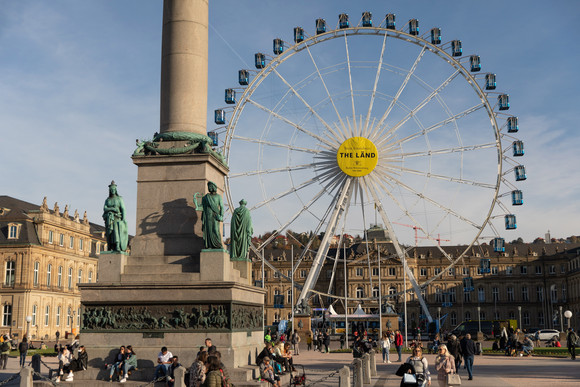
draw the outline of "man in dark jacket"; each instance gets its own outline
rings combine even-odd
[[[466,334],[466,335],[461,341],[460,345],[462,354],[464,358],[466,367],[468,372],[468,380],[473,380],[472,370],[474,359],[475,354],[476,350],[474,341],[470,339],[472,338],[470,334]]]
[[[460,343],[456,336],[455,335],[451,335],[449,339],[447,344],[448,352],[454,357],[456,370],[458,370],[461,364],[462,360],[462,355]]]

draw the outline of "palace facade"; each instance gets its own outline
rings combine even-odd
[[[484,245],[471,248],[463,259],[449,269],[450,260],[436,247],[410,247],[407,264],[420,285],[439,275],[421,289],[431,315],[435,320],[439,315],[442,320],[442,329],[449,330],[465,320],[477,320],[479,311],[482,320],[499,319],[515,319],[522,328],[550,328],[559,329],[567,326],[566,318],[561,319],[561,311],[572,310],[571,326],[580,328],[580,243],[505,244],[505,252],[495,252],[491,246]],[[311,298],[311,308],[327,308],[331,303],[338,314],[344,313],[344,290],[346,285],[348,297],[364,299],[359,302],[352,301],[348,302],[348,312],[353,314],[359,303],[366,313],[378,313],[378,297],[394,294],[388,299],[400,315],[403,310],[403,294],[404,286],[403,269],[392,244],[387,240],[380,242],[375,241],[369,244],[368,253],[365,243],[353,244],[344,250],[330,250],[328,256],[342,258],[335,267],[333,259],[326,259],[315,289],[319,292],[336,296],[316,295]],[[266,320],[267,325],[281,319],[287,319],[291,314],[292,297],[290,280],[291,274],[291,250],[273,249],[265,252]],[[423,325],[425,318],[414,292],[410,291],[407,295],[407,314],[409,327]],[[304,253],[304,258],[294,274],[294,282],[301,285],[307,277],[315,252]],[[257,286],[261,286],[262,270],[261,262],[254,256],[253,277]],[[466,246],[441,246],[450,257],[458,257]],[[481,272],[482,259],[490,262],[489,273]],[[464,278],[472,278],[473,290],[464,289]],[[283,304],[274,305],[274,295],[283,296]],[[294,263],[300,259],[302,251],[294,249]],[[345,270],[342,257],[345,251],[347,259],[345,280]],[[300,290],[296,289],[294,299],[298,297]],[[406,289],[412,289],[408,279]]]
[[[103,227],[89,223],[86,213],[81,217],[77,210],[70,216],[68,206],[61,212],[57,202],[51,210],[46,203],[46,197],[40,206],[6,196],[0,196],[0,261],[4,270],[0,291],[1,331],[20,339],[28,332],[32,340],[54,339],[57,330],[63,338],[67,333],[75,334],[79,331],[81,315],[80,304],[80,293],[76,284],[96,282],[98,259],[99,252],[107,247]]]

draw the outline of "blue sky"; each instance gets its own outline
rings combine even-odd
[[[2,0],[0,14],[0,110],[2,134],[3,194],[40,204],[47,195],[50,208],[57,200],[62,210],[67,203],[71,210],[87,211],[91,221],[101,223],[102,204],[107,195],[107,186],[114,178],[128,207],[130,230],[135,230],[136,169],[130,158],[137,138],[148,139],[158,130],[162,0],[52,0]],[[251,67],[255,51],[271,52],[272,38],[279,37],[291,42],[293,27],[300,25],[310,32],[314,31],[314,20],[322,16],[333,28],[339,13],[345,12],[357,21],[362,11],[371,11],[376,21],[391,11],[397,15],[398,26],[412,17],[419,19],[422,32],[436,26],[442,28],[444,41],[461,38],[466,51],[481,55],[483,70],[497,73],[499,90],[510,93],[511,113],[519,117],[519,138],[525,142],[526,155],[523,160],[529,179],[517,186],[524,191],[525,205],[517,209],[518,230],[502,233],[507,241],[521,237],[528,242],[550,230],[553,238],[580,234],[579,178],[578,173],[580,135],[576,126],[580,119],[579,75],[576,65],[579,56],[574,28],[580,15],[580,3],[576,1],[394,1],[254,1],[212,0],[210,6],[208,129],[213,129],[213,109],[223,106],[223,89],[236,85],[238,69]]]

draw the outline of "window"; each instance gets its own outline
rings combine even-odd
[[[523,286],[522,289],[522,301],[529,301],[529,295],[527,286]]]
[[[550,295],[551,301],[552,303],[556,303],[558,302],[558,298],[557,291],[558,290],[556,285],[552,285],[550,289]]]
[[[542,273],[542,266],[537,265],[536,267],[535,265],[535,274],[537,275],[541,275]]]
[[[506,275],[512,275],[513,273],[513,267],[511,266],[507,266],[506,269]]]
[[[435,268],[434,271],[435,275],[439,275],[441,272],[441,268]]]
[[[292,272],[291,270],[287,270],[287,277],[292,278]],[[332,271],[330,270],[327,270],[327,278],[331,278],[328,276],[328,272],[330,271],[332,274]]]
[[[379,271],[378,267],[376,268],[372,268],[372,276],[379,276]]]
[[[40,262],[36,261],[34,264],[33,279],[33,284],[34,286],[38,286],[39,276],[39,270]]]
[[[49,325],[50,310],[50,306],[48,305],[46,305],[45,308],[45,312],[44,325],[47,326]]]
[[[70,305],[67,309],[67,320],[66,325],[69,326],[71,321],[72,313],[72,311]]]
[[[471,302],[471,292],[465,292],[463,293],[464,297],[464,302],[467,303]]]
[[[300,278],[305,278],[306,276],[306,270],[301,270],[300,273]],[[91,274],[92,276],[92,272],[90,272]]]
[[[12,305],[8,304],[6,304],[5,306],[4,304],[3,311],[2,326],[11,326],[12,318]]]
[[[72,236],[70,236],[69,243],[69,247],[70,249],[74,249],[74,237]]]
[[[463,275],[465,276],[469,276],[470,271],[469,268],[470,267],[463,267],[462,270]]]
[[[60,326],[61,309],[61,306],[59,306],[57,307],[56,320],[56,326]]]
[[[538,325],[541,326],[545,326],[544,315],[543,311],[539,311],[541,312],[538,312]]]
[[[549,270],[549,274],[554,275],[556,274],[556,269],[555,265],[550,265]]]
[[[5,284],[9,286],[13,286],[15,281],[15,261],[10,260],[6,262],[5,283]]]
[[[476,270],[477,275],[481,275],[482,274],[481,269],[481,268],[479,265]]]
[[[392,286],[393,287],[390,287],[388,291],[389,295],[392,295],[396,293],[397,291],[397,289],[396,288]]]
[[[277,271],[275,271],[274,274],[274,278],[280,278],[280,273]]]
[[[450,322],[451,326],[455,327],[457,324],[457,316],[456,312],[451,312],[450,315]]]
[[[480,309],[480,313],[479,317],[481,320],[485,320],[486,319],[486,315],[485,311],[481,310]]]
[[[564,282],[562,285],[562,302],[567,302],[567,292],[566,285]]]
[[[456,301],[456,290],[455,288],[451,288],[450,290],[449,288],[449,295],[450,299],[448,300],[452,303],[455,303]]]
[[[442,289],[440,287],[436,287],[435,292],[435,301],[436,303],[440,303],[443,302]]]
[[[92,283],[93,272],[90,270],[88,274],[88,283]]]
[[[8,239],[17,239],[18,237],[20,225],[14,224],[9,224],[9,228]]]
[[[47,286],[50,287],[51,285],[51,280],[52,264],[48,264],[47,269]]]
[[[520,266],[520,274],[524,275],[527,274],[527,266]]]
[[[500,313],[497,311],[495,311],[494,314],[494,320],[499,320],[500,318]]]
[[[396,274],[396,269],[393,267],[389,267],[388,272],[389,276],[395,276]]]
[[[374,287],[372,291],[372,297],[374,298],[378,298],[379,296],[379,289],[378,287]]]
[[[421,268],[420,271],[420,276],[426,277],[427,275],[427,268]]]
[[[537,286],[536,289],[537,297],[537,301],[539,302],[543,302],[544,298],[543,286]]]
[[[481,302],[485,302],[485,292],[484,288],[480,287],[479,289],[478,287],[478,301]]]
[[[84,246],[84,241],[81,237],[81,239],[79,239],[79,250],[82,251]]]
[[[515,301],[514,294],[514,288],[512,287],[508,287],[507,290],[507,302],[508,300],[510,302]]]
[[[455,269],[456,268],[452,267],[448,269],[448,275],[450,276],[454,276],[455,274]]]
[[[72,289],[72,283],[73,285],[72,279],[73,275],[73,271],[72,267],[69,267],[68,272],[68,289]]]
[[[492,295],[493,299],[495,302],[499,301],[499,288],[497,287],[493,287],[492,290]]]
[[[60,234],[59,243],[60,246],[64,246],[64,234]]]
[[[522,325],[529,326],[530,324],[530,316],[528,311],[524,311],[522,314]]]
[[[78,328],[80,326],[81,316],[81,310],[80,306],[77,310],[76,324]]]
[[[493,275],[497,275],[498,273],[498,268],[497,266],[493,266],[491,269],[491,274]]]
[[[363,298],[364,296],[364,292],[363,288],[359,287],[356,290],[356,297],[359,298]]]
[[[52,230],[49,230],[48,237],[48,242],[49,244],[53,244],[54,235]]]
[[[82,276],[83,272],[82,269],[79,269],[78,272],[78,279],[77,283],[82,283]]]
[[[466,321],[470,321],[471,319],[471,313],[468,311],[466,311],[465,314],[465,319]]]
[[[562,274],[566,273],[566,264],[561,264],[561,272]]]
[[[61,266],[58,267],[57,280],[57,285],[59,288],[62,287],[62,281],[63,267]]]
[[[36,326],[37,309],[37,305],[35,303],[32,308],[32,316],[31,324],[32,326]]]
[[[287,304],[292,305],[292,291],[290,288],[287,292]]]
[[[357,276],[361,276],[362,278],[363,274],[363,268],[356,268],[356,274]]]
[[[515,314],[515,312],[513,311],[509,311],[509,319],[514,320],[516,319]]]

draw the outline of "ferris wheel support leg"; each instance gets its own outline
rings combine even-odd
[[[330,239],[334,234],[338,223],[342,214],[347,206],[347,201],[350,200],[352,189],[354,185],[351,178],[347,178],[344,183],[338,195],[338,198],[335,202],[335,208],[331,214],[330,219],[323,238],[319,247],[315,258],[312,264],[311,269],[304,283],[303,288],[296,302],[296,305],[300,305],[303,300],[307,300],[310,292],[313,288],[318,278],[326,256],[328,252],[330,243]]]
[[[403,264],[403,267],[411,283],[415,293],[425,315],[430,323],[433,321],[432,317],[429,312],[428,308],[422,296],[420,288],[412,272],[407,265],[406,254],[401,247],[395,234],[392,226],[380,201],[378,198],[375,187],[371,184],[369,190],[386,227],[389,235],[392,241],[398,256]]]

